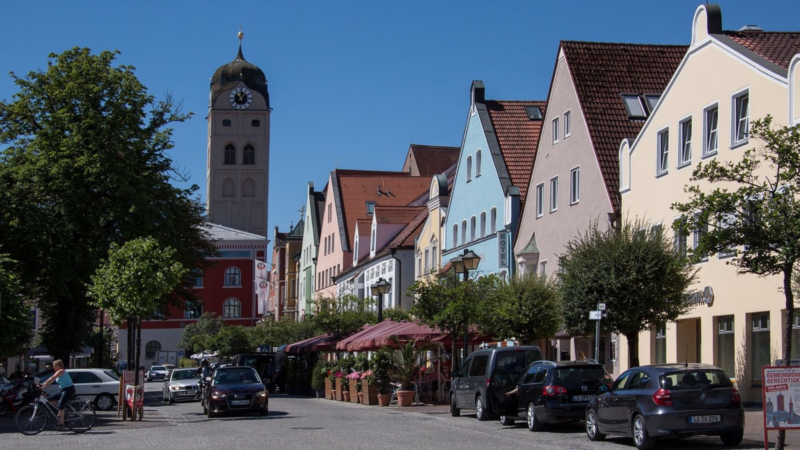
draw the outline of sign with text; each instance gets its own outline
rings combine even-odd
[[[768,445],[767,430],[787,430],[800,429],[800,415],[796,413],[800,410],[800,367],[787,367],[766,366],[762,367],[762,398],[763,404],[765,449]]]
[[[589,320],[597,320],[597,321],[601,320],[602,316],[602,311],[597,310],[595,311],[589,311]]]
[[[508,256],[509,258],[508,239],[508,232],[498,232],[498,255],[499,267],[504,268],[509,267]]]
[[[255,277],[257,300],[257,312],[262,315],[269,311],[268,299],[269,295],[269,276],[268,265],[265,261],[255,260]]]

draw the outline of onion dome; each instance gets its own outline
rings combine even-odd
[[[260,93],[264,98],[269,109],[269,97],[266,77],[262,70],[255,65],[245,60],[242,53],[242,48],[241,41],[244,34],[240,31],[238,36],[240,41],[237,56],[233,61],[218,68],[215,72],[211,80],[211,85],[210,106],[213,107],[220,93],[227,90],[232,89],[240,82],[243,82],[251,91]]]

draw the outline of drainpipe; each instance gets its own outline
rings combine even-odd
[[[400,309],[402,309],[402,305],[400,301],[399,303],[399,288],[402,284],[402,272],[401,261],[395,257],[396,248],[390,250],[391,257],[395,260],[397,268],[396,271],[396,276],[394,278],[397,283],[396,285],[398,289],[394,289],[395,293],[396,301],[396,305],[400,303]]]

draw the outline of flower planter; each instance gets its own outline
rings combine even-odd
[[[349,379],[349,390],[351,394],[350,397],[350,401],[353,403],[359,403],[358,396],[358,380],[354,379]]]
[[[325,397],[323,398],[329,399],[333,398],[332,397],[332,385],[331,381],[329,377],[325,377],[324,382],[324,389]]]
[[[321,399],[327,398],[326,395],[326,391],[323,389],[315,389],[316,398]]]
[[[378,404],[383,407],[388,407],[391,401],[392,394],[378,394],[377,396],[378,400]]]
[[[369,405],[378,405],[378,393],[377,386],[373,385],[368,385],[366,391],[364,391],[364,399],[363,403]]]
[[[341,400],[341,391],[338,389],[333,389],[332,392],[332,400],[339,401]]]
[[[414,391],[408,390],[400,390],[396,392],[398,401],[398,406],[403,407],[407,407],[411,406],[414,398]]]
[[[349,402],[350,400],[350,391],[343,391],[343,396],[342,400],[346,402]]]
[[[363,397],[363,392],[358,392],[357,398],[358,400],[357,402],[361,404],[365,403],[364,402]]]
[[[343,384],[343,380],[340,378],[336,378],[336,382],[335,384],[336,390],[339,394],[336,398],[336,400],[343,401],[343,397],[342,393],[346,390],[345,386]]]

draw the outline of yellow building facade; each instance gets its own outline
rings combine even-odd
[[[423,225],[422,230],[415,244],[415,280],[432,281],[441,268],[441,251],[443,240],[442,229],[446,215],[449,201],[449,187],[448,172],[432,176],[429,192],[429,199],[427,203],[428,211],[428,218]]]

